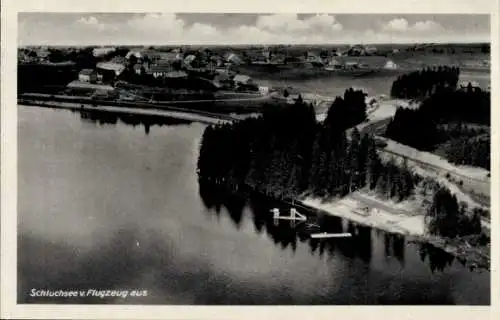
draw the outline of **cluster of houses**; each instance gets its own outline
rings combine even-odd
[[[124,57],[120,56],[116,56],[109,61],[98,63],[96,67],[97,71],[102,70],[111,71],[118,75],[122,73],[132,63],[132,68],[136,74],[149,74],[156,78],[176,78],[186,76],[187,73],[179,70],[191,70],[201,72],[215,72],[216,69],[225,68],[233,64],[241,63],[241,59],[236,54],[229,52],[225,56],[211,55],[203,51],[188,53],[183,53],[181,49],[174,49],[168,52],[151,49],[146,49],[139,48],[135,49],[131,49]],[[108,53],[110,51],[102,51]]]
[[[213,75],[213,80],[203,79],[211,82],[210,86],[221,89],[257,88],[250,77],[238,73],[231,67],[243,61],[237,54],[229,52],[221,56],[209,54],[203,51],[190,53],[184,53],[179,48],[167,52],[149,49],[131,49],[125,56],[117,55],[107,61],[97,62],[95,69],[81,69],[78,74],[78,79],[68,84],[68,91],[81,93],[85,90],[90,91],[110,92],[114,91],[111,84],[123,78],[122,74],[132,72],[138,75],[146,74],[158,79],[172,80],[187,79],[190,72],[205,72]],[[112,51],[108,49],[99,48],[93,52],[95,56],[107,55]]]
[[[335,49],[327,53],[327,56],[322,56],[310,51],[303,54],[301,53],[297,56],[290,56],[283,52],[284,50],[277,49],[271,50],[269,48],[265,48],[257,55],[252,57],[251,63],[256,64],[281,64],[285,63],[285,60],[295,62],[324,64],[329,62],[326,60],[336,57],[361,56],[370,56],[377,55],[378,51],[376,47],[372,46],[353,45],[346,49],[343,50],[339,49]]]
[[[179,48],[166,50],[159,48],[146,47],[126,48],[101,47],[93,48],[90,52],[98,61],[93,69],[83,69],[78,71],[77,79],[69,84],[68,88],[72,90],[100,90],[104,92],[111,92],[112,84],[119,80],[126,80],[131,74],[142,75],[148,75],[153,78],[166,80],[187,79],[190,74],[210,74],[211,84],[218,88],[232,90],[260,90],[251,78],[238,72],[238,66],[242,64],[274,64],[295,63],[337,69],[355,69],[362,68],[363,64],[343,58],[352,55],[368,55],[376,53],[375,47],[353,46],[343,52],[339,50],[331,50],[327,56],[309,51],[295,52],[295,55],[289,53],[290,49],[277,46],[246,49],[242,51],[234,50],[230,48],[220,50]],[[49,52],[48,48],[39,47],[34,54],[33,49],[27,50],[19,50],[19,61],[47,59]],[[399,68],[396,64],[388,60],[384,68],[393,69]]]

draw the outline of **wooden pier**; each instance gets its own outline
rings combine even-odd
[[[332,233],[322,232],[324,233],[320,233],[312,234],[309,236],[312,238],[318,239],[333,238],[341,238],[352,237],[352,234],[350,233]]]
[[[273,211],[273,218],[276,219],[290,220],[297,221],[306,221],[307,219],[307,217],[301,214],[294,208],[290,209],[290,215],[288,216],[281,216],[278,208],[271,209],[271,211],[272,213]]]

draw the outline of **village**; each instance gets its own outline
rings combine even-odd
[[[163,48],[145,47],[129,48],[125,47],[51,48],[40,47],[20,48],[18,52],[19,70],[19,93],[33,92],[92,97],[99,100],[132,101],[221,100],[255,97],[260,100],[262,96],[271,96],[275,99],[291,100],[287,95],[294,90],[285,85],[269,87],[261,84],[252,74],[259,76],[259,72],[273,73],[279,69],[279,73],[294,72],[311,72],[340,76],[344,75],[353,76],[376,71],[398,72],[399,66],[391,60],[378,55],[375,47],[352,46],[344,52],[337,50],[316,50],[317,52],[296,50],[292,52],[285,47],[263,47],[235,49],[215,48]],[[360,57],[376,58],[377,63],[370,65],[359,60]],[[37,81],[40,77],[49,81]]]

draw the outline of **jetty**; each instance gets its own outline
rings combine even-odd
[[[278,208],[274,208],[269,211],[273,212],[273,218],[276,219],[290,220],[297,221],[306,221],[307,219],[307,217],[301,214],[294,208],[290,209],[290,215],[288,216],[282,216],[280,215],[280,211]]]
[[[332,233],[322,232],[324,233],[319,233],[311,234],[310,237],[313,238],[317,239],[332,238],[341,238],[352,237],[352,234],[350,233]]]

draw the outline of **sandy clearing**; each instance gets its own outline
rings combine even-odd
[[[363,225],[372,227],[394,233],[417,236],[421,236],[425,235],[425,220],[423,215],[414,215],[410,216],[406,214],[401,214],[395,209],[387,206],[378,200],[362,193],[354,193],[339,200],[330,202],[322,202],[322,200],[317,198],[307,198],[302,201],[304,204],[335,216],[344,218]],[[366,207],[371,209],[368,215],[364,215],[356,213],[362,211]]]

